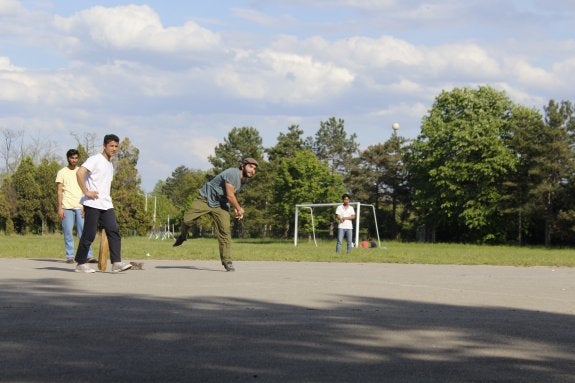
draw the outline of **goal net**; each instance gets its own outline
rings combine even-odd
[[[314,242],[317,246],[315,235],[315,228],[313,210],[317,207],[332,207],[341,205],[341,203],[316,203],[314,204],[295,204],[295,211],[294,234],[294,246],[297,246],[298,238],[299,214],[301,209],[309,211],[311,216],[312,232]],[[356,214],[355,227],[354,231],[355,239],[355,246],[359,246],[359,240],[361,216],[362,207],[370,208],[371,207],[377,239],[378,247],[381,247],[379,232],[376,215],[375,206],[371,204],[365,204],[358,202],[349,202],[354,207]]]

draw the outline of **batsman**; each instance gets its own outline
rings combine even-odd
[[[86,263],[88,251],[96,236],[99,224],[106,233],[102,233],[102,245],[106,244],[104,237],[107,237],[109,253],[112,264],[112,272],[120,272],[130,269],[132,265],[121,261],[121,238],[112,199],[110,194],[114,171],[113,166],[110,160],[117,153],[119,145],[119,137],[113,134],[104,136],[103,148],[102,152],[88,158],[81,166],[77,172],[77,180],[83,194],[80,201],[84,208],[85,215],[84,220],[84,229],[81,236],[75,258],[77,264],[75,272],[88,273],[97,272]],[[105,248],[100,255],[102,261],[102,253],[106,256]]]

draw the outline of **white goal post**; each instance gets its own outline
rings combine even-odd
[[[304,204],[296,204],[295,207],[294,239],[294,246],[297,246],[298,236],[299,208],[309,209],[311,214],[313,239],[317,248],[317,243],[315,239],[315,228],[313,216],[313,208],[316,207],[337,206],[341,205],[341,201],[340,203],[326,203]],[[350,202],[350,205],[354,206],[356,212],[355,233],[355,243],[357,247],[359,243],[360,215],[362,206],[368,207],[372,208],[378,244],[378,247],[381,247],[379,232],[377,222],[376,211],[374,205],[370,204],[365,204],[358,202]]]

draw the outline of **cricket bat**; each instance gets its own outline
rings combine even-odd
[[[109,248],[107,236],[105,231],[102,227],[100,230],[100,242],[98,262],[98,268],[100,272],[105,272],[107,269],[109,257]]]

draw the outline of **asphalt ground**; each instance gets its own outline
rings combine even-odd
[[[74,274],[74,266],[55,259],[0,259],[0,381],[5,382],[575,382],[575,269],[543,267],[445,266],[385,264],[236,262],[236,273],[225,272],[218,261],[144,261],[144,269],[117,273]]]

